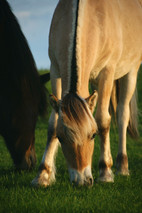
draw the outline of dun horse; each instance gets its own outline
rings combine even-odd
[[[45,113],[46,107],[46,96],[44,86],[41,82],[46,80],[44,78],[49,76],[42,76],[40,80],[31,51],[17,21],[8,4],[5,0],[0,0],[0,133],[4,138],[8,149],[14,162],[17,168],[23,169],[27,169],[31,168],[35,165],[36,161],[36,157],[35,153],[34,144],[35,137],[34,135],[37,116]]]
[[[55,171],[54,160],[58,145],[59,140],[69,168],[70,180],[78,185],[93,185],[93,179],[91,169],[92,159],[94,144],[94,138],[98,131],[100,138],[100,150],[99,171],[100,173],[99,180],[105,182],[114,182],[114,176],[111,169],[113,162],[110,147],[110,128],[111,116],[109,112],[110,100],[117,115],[119,138],[118,154],[116,164],[118,174],[129,175],[128,162],[126,146],[126,132],[128,127],[133,136],[137,136],[136,113],[137,115],[136,97],[135,93],[138,69],[142,60],[142,0],[100,0],[60,0],[55,11],[52,22],[50,33],[50,40],[49,53],[51,61],[51,72],[52,92],[51,101],[53,108],[49,121],[48,138],[46,149],[40,166],[38,174],[33,181],[33,184],[46,186],[52,183],[55,179]],[[89,95],[89,88],[88,90],[89,80],[93,88],[97,85],[98,91],[98,102],[95,116],[95,120],[92,114],[97,100],[97,92],[94,91],[92,95]]]

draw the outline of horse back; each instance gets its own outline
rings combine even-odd
[[[66,76],[71,66],[70,61],[70,57],[72,50],[72,41],[71,36],[74,28],[77,28],[76,47],[76,55],[78,74],[78,78],[81,83],[83,81],[91,75],[92,78],[96,78],[105,66],[110,66],[115,67],[115,79],[119,78],[129,72],[133,64],[138,64],[142,59],[142,48],[141,44],[142,40],[142,30],[141,26],[142,20],[142,8],[140,0],[131,0],[107,1],[103,0],[101,1],[93,0],[79,1],[77,26],[73,25],[73,17],[74,11],[73,4],[74,0],[68,2],[64,0],[60,0],[53,17],[50,34],[50,43],[49,52],[52,63],[58,65],[59,74],[67,79]]]

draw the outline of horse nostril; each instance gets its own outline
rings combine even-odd
[[[90,186],[94,185],[93,184],[93,178],[92,177],[88,177],[87,180],[87,184]]]
[[[93,185],[93,178],[91,178],[89,179],[90,185]]]

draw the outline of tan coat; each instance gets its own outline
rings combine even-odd
[[[128,162],[126,144],[126,137],[127,127],[131,126],[132,132],[137,132],[136,117],[136,99],[134,93],[136,85],[138,68],[142,60],[142,0],[60,0],[55,11],[51,25],[49,43],[49,54],[51,61],[51,79],[53,96],[51,96],[51,101],[53,108],[49,121],[47,146],[41,164],[39,173],[32,183],[46,186],[52,183],[55,179],[54,157],[58,146],[58,138],[61,143],[62,149],[68,165],[71,182],[81,185],[93,185],[93,178],[91,170],[94,142],[94,138],[98,129],[100,138],[99,180],[106,182],[114,182],[114,177],[111,168],[113,164],[110,147],[110,137],[109,133],[111,118],[109,111],[110,101],[112,94],[116,97],[112,99],[116,106],[119,137],[118,153],[116,163],[117,173],[124,175],[129,175]],[[89,97],[89,78],[93,87],[96,83],[98,87],[98,102],[94,120],[92,113],[97,99],[96,91]],[[118,100],[115,88],[119,89]],[[115,79],[119,79],[119,84],[115,84]]]

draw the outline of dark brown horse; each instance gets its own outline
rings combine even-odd
[[[43,83],[45,81],[44,77],[40,78],[36,68],[34,60],[24,35],[23,34],[16,18],[12,12],[10,7],[6,0],[0,0],[0,134],[3,136],[9,151],[16,167],[22,169],[28,169],[34,166],[36,162],[36,158],[34,146],[35,136],[35,128],[38,115],[44,115],[46,108],[46,96],[45,89]]]

